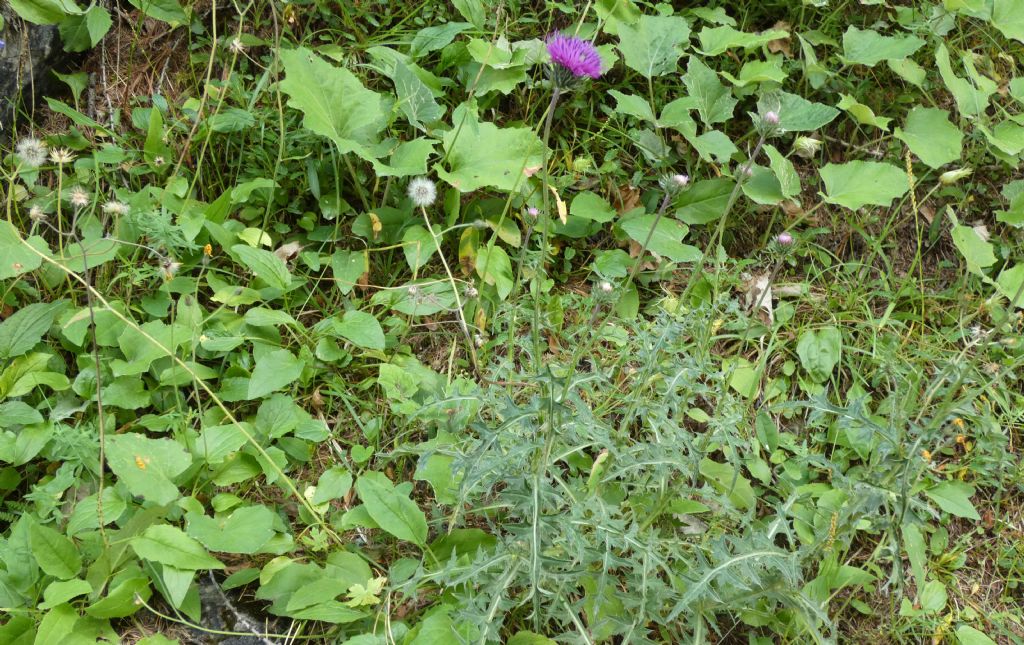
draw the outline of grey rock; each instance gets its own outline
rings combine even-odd
[[[10,139],[17,111],[22,108],[29,107],[54,86],[54,78],[51,71],[69,58],[63,51],[56,26],[28,24],[4,9],[4,25],[0,38],[4,44],[0,51],[0,140]]]

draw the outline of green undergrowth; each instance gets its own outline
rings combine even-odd
[[[267,639],[364,645],[454,643],[1024,643],[1024,470],[1021,465],[1024,181],[1017,179],[1024,142],[1023,1],[951,0],[905,6],[827,1],[688,7],[636,2],[274,3],[212,6],[161,0],[107,26],[104,7],[18,0],[11,7],[25,21],[59,25],[66,47],[118,66],[105,44],[135,34],[136,46],[166,39],[176,51],[127,56],[110,78],[159,74],[159,92],[103,106],[85,73],[62,75],[70,94],[50,98],[4,150],[0,281],[0,643],[186,642],[185,629],[205,629],[198,584],[211,573],[227,594],[267,614]],[[602,60],[602,75],[555,90],[545,39],[554,30],[593,41]]]

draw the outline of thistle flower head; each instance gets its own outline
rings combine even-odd
[[[779,114],[774,111],[769,111],[764,114],[763,118],[766,124],[771,126],[775,126],[779,124],[780,120]]]
[[[782,246],[790,246],[794,242],[792,235],[786,232],[784,232],[779,234],[776,238],[777,243]]]
[[[410,181],[407,191],[408,195],[416,207],[429,207],[435,202],[437,195],[436,186],[434,182],[425,177],[418,177]]]
[[[601,59],[596,49],[590,42],[574,36],[569,36],[559,33],[553,33],[547,39],[546,44],[549,55],[556,66],[568,71],[575,78],[588,77],[594,79],[599,78],[601,74]]]
[[[72,205],[77,208],[82,208],[88,205],[90,201],[89,193],[79,186],[75,186],[70,191],[69,196],[69,200]]]
[[[66,148],[58,148],[51,150],[49,155],[51,162],[60,165],[68,164],[72,162],[75,157],[73,153]]]
[[[613,285],[608,281],[600,281],[599,287],[602,293],[607,294],[611,294],[614,290]]]
[[[527,208],[527,214],[532,218],[537,218],[539,215],[539,211],[540,210],[535,207],[531,206]]]
[[[129,211],[129,208],[127,204],[119,201],[109,201],[103,204],[102,209],[105,214],[120,216],[128,215]]]
[[[30,137],[20,140],[16,147],[16,153],[20,160],[30,167],[37,168],[43,164],[46,160],[48,151],[45,143],[38,139]]]

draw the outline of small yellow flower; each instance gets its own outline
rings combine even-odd
[[[956,437],[956,443],[959,444],[963,445],[966,443],[966,439],[965,435],[959,433]]]
[[[932,458],[932,455],[930,451],[926,450],[922,450],[921,452],[921,456],[923,460],[930,462]]]
[[[208,243],[203,247],[203,254],[208,257],[212,257],[212,245]]]

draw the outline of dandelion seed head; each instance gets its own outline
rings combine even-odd
[[[472,285],[467,287],[465,294],[468,298],[476,298],[479,294],[478,290]]]
[[[418,177],[410,181],[407,191],[409,197],[415,206],[424,208],[430,206],[435,202],[437,195],[436,185],[433,181],[425,177]]]
[[[47,217],[46,213],[42,209],[39,205],[32,205],[29,211],[29,217],[32,221],[37,222],[41,222],[46,221]]]
[[[559,33],[548,36],[546,44],[549,55],[555,64],[567,70],[576,78],[588,77],[594,79],[600,78],[601,72],[601,59],[596,49],[589,41],[573,36],[569,36]]]
[[[38,139],[30,137],[20,140],[16,147],[16,153],[19,158],[23,162],[30,167],[37,168],[43,164],[46,160],[48,151],[45,143]]]
[[[236,37],[231,41],[230,46],[231,51],[237,54],[242,54],[245,50],[245,46],[242,42],[241,39]]]

